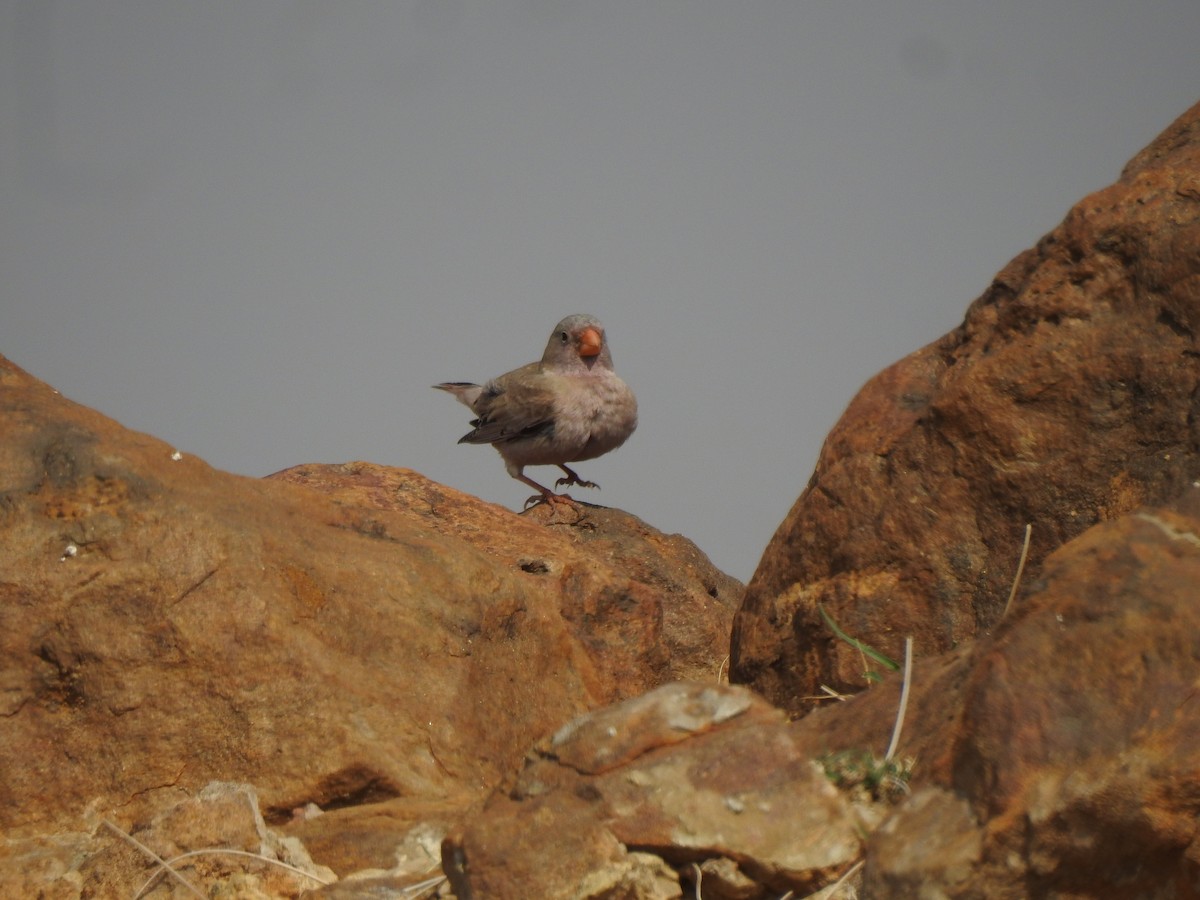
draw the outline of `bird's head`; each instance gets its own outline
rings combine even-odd
[[[603,325],[591,315],[578,314],[569,316],[558,323],[551,335],[542,359],[543,366],[565,371],[589,370],[598,365],[602,368],[612,369],[611,355],[605,337]]]

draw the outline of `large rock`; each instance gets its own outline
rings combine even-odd
[[[645,687],[676,679],[715,680],[725,657],[734,605],[740,600],[744,586],[713,566],[692,542],[679,535],[665,535],[630,514],[587,504],[582,514],[535,505],[516,520],[508,509],[476,500],[407,470],[356,462],[338,465],[301,465],[269,477],[300,484],[327,494],[337,505],[360,509],[367,529],[378,527],[369,520],[376,510],[387,510],[400,516],[415,530],[431,529],[446,537],[468,542],[506,568],[548,578],[560,586],[561,614],[581,640],[600,658],[609,674],[650,669]],[[626,682],[616,688],[623,697],[637,692],[636,685]]]
[[[865,386],[829,436],[811,480],[768,546],[735,621],[731,679],[752,686],[794,713],[808,710],[822,683],[849,692],[864,687],[859,650],[835,638],[818,613],[822,605],[845,632],[898,659],[908,634],[921,655],[935,654],[985,632],[997,623],[1015,573],[1026,523],[1034,529],[1027,576],[1034,577],[1047,554],[1090,526],[1148,503],[1162,503],[1200,476],[1196,401],[1200,381],[1200,117],[1194,106],[1126,167],[1117,183],[1077,203],[1057,229],[1005,267],[955,331],[886,370]]]
[[[129,827],[218,780],[253,784],[268,823],[280,826],[311,805],[330,812],[318,841],[340,865],[391,868],[402,833],[368,842],[348,811],[392,803],[386,821],[412,823],[394,806],[461,810],[483,796],[536,740],[580,713],[680,677],[714,677],[726,652],[728,624],[741,586],[718,572],[684,539],[662,535],[622,513],[587,506],[577,522],[552,525],[480,502],[407,471],[360,464],[295,470],[265,481],[229,475],[65,399],[0,356],[0,827],[8,838],[82,828],[85,809]],[[341,822],[355,847],[347,851],[327,829]]]
[[[443,858],[457,897],[494,900],[682,897],[681,879],[702,883],[704,897],[761,896],[765,890],[810,892],[853,863],[862,851],[863,818],[791,738],[784,716],[744,689],[719,685],[674,684],[581,718],[539,744],[515,782],[493,796],[481,814],[446,840]]]
[[[933,883],[948,897],[1097,896],[1116,897],[1198,897],[1200,877],[1200,719],[1192,707],[1200,693],[1200,607],[1194,600],[1200,577],[1200,497],[1181,499],[1178,509],[1148,509],[1093,528],[1046,559],[1042,581],[997,629],[958,662],[958,679],[943,679],[922,694],[913,723],[927,749],[918,766],[926,779],[968,803],[970,815],[945,793],[938,803],[947,824],[930,835],[929,817],[916,808],[901,809],[893,831],[904,839],[883,836],[869,849],[866,881],[875,896],[914,896],[919,883]],[[863,717],[887,715],[887,698],[882,692],[859,706]],[[952,867],[934,853],[922,860],[916,846],[949,848],[959,861]],[[913,689],[920,690],[922,671],[918,666]],[[979,859],[969,867],[963,861],[973,851]],[[824,727],[838,727],[825,715]]]

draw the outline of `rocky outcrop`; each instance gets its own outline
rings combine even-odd
[[[363,464],[304,467],[264,481],[229,475],[69,401],[0,356],[0,748],[0,826],[7,838],[83,829],[85,812],[128,828],[220,781],[252,783],[269,826],[293,823],[342,875],[351,867],[391,868],[403,831],[365,842],[363,817],[402,826],[434,810],[462,810],[488,792],[535,741],[585,711],[681,677],[717,677],[740,585],[715,570],[685,539],[660,534],[620,512],[586,506],[575,522],[549,524],[474,500],[407,471]],[[295,813],[311,807],[328,813],[311,821]]]
[[[920,883],[934,884],[949,897],[1099,896],[1112,897],[1194,897],[1200,869],[1200,796],[1194,788],[1200,767],[1200,720],[1191,708],[1200,690],[1200,609],[1194,601],[1200,562],[1200,493],[1192,487],[1173,509],[1147,509],[1095,527],[1046,558],[1041,580],[989,637],[956,658],[934,660],[922,698],[910,712],[920,782],[938,787],[937,797],[900,806],[891,830],[873,838],[867,854],[866,882],[873,896],[914,896]],[[895,695],[871,690],[858,710],[864,718],[887,719]],[[837,728],[833,709],[808,726]],[[947,823],[939,826],[924,806],[944,809]],[[978,843],[978,858],[967,866],[968,846]],[[913,688],[918,691],[924,669],[918,666]],[[960,859],[954,866],[946,863],[946,852]]]
[[[624,697],[672,679],[715,680],[725,656],[733,607],[740,599],[744,586],[714,567],[692,542],[679,535],[666,535],[623,511],[586,504],[583,514],[536,505],[517,518],[503,507],[482,503],[409,471],[356,462],[340,465],[302,465],[277,473],[269,478],[301,484],[327,495],[339,506],[358,508],[370,517],[376,509],[401,516],[414,529],[431,529],[449,539],[465,541],[509,569],[558,580],[560,611],[577,636],[600,658],[610,678],[615,672],[620,684],[606,688]]]
[[[1035,575],[1047,554],[1096,523],[1175,496],[1200,475],[1200,437],[1195,416],[1200,368],[1200,106],[1192,108],[1126,167],[1117,183],[1080,201],[1054,231],[1003,269],[956,330],[880,374],[863,388],[828,438],[812,479],[774,536],[749,586],[734,628],[731,675],[794,713],[808,710],[822,683],[846,692],[864,687],[858,651],[835,638],[818,613],[822,606],[845,632],[896,658],[909,634],[922,655],[936,654],[989,631],[999,619],[1019,560],[1025,524],[1033,526],[1028,574]]]
[[[447,840],[444,859],[459,898],[692,897],[699,879],[704,897],[767,898],[791,890],[803,897],[866,862],[853,882],[864,896],[880,898],[1196,897],[1200,870],[1200,718],[1192,707],[1200,698],[1200,489],[1172,509],[1148,509],[1095,527],[1045,559],[1042,578],[987,638],[915,665],[897,754],[883,759],[898,715],[900,681],[896,678],[793,722],[741,688],[673,685],[579,719],[539,745],[520,775],[490,800],[481,814]],[[630,868],[657,873],[654,892],[617,891]],[[890,778],[894,791],[863,791]]]
[[[869,897],[1197,897],[1200,878],[1200,738],[1192,705],[1200,688],[1200,623],[1194,588],[1200,581],[1200,442],[1194,412],[1200,369],[1200,107],[1193,108],[1130,164],[1117,184],[1082,201],[1055,231],[1004,270],[955,332],[882,373],[863,390],[830,436],[814,477],[769,547],[734,623],[733,674],[800,719],[790,722],[756,708],[702,730],[670,732],[634,702],[588,716],[562,732],[566,755],[543,742],[519,778],[490,800],[480,817],[448,837],[445,860],[460,896],[515,896],[522,881],[546,897],[685,896],[703,881],[703,896],[757,898],[816,889],[864,864],[849,886]],[[799,806],[820,807],[816,785],[803,782],[794,761],[816,759],[829,782],[852,792],[824,805],[819,822],[832,828],[853,814],[864,840],[806,866],[779,864],[771,829],[757,822],[754,842],[739,842],[743,790],[764,799],[764,772],[783,773],[770,787]],[[854,692],[866,686],[864,644],[901,659],[905,636],[914,636],[917,655],[897,754],[884,759],[901,703],[898,676],[839,703],[823,686]],[[656,861],[669,864],[677,876],[642,894],[616,887],[631,868],[663,874]],[[553,870],[548,832],[580,851],[581,871]],[[1027,522],[1035,535],[1022,588],[1005,614]],[[820,825],[789,822],[790,848],[801,853]],[[530,842],[506,840],[516,822],[546,823]],[[907,785],[908,795],[861,793],[888,780]],[[724,763],[752,757],[732,780]],[[820,614],[824,610],[852,641],[840,636]],[[731,703],[734,690],[706,689]]]
[[[538,745],[520,776],[462,831],[448,838],[443,855],[457,898],[506,898],[680,897],[680,876],[704,883],[703,896],[761,896],[761,890],[812,892],[861,855],[864,819],[830,782],[809,754],[792,740],[783,715],[744,689],[677,683],[577,720]],[[635,891],[630,885],[643,882],[654,887]]]

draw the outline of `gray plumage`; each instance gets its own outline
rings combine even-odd
[[[596,318],[586,315],[571,315],[559,322],[550,337],[541,360],[519,368],[484,383],[448,382],[433,386],[452,394],[476,414],[472,429],[458,443],[492,444],[501,455],[511,476],[535,488],[547,502],[574,502],[568,497],[558,495],[522,474],[526,465],[556,465],[566,473],[555,485],[599,486],[581,479],[565,463],[593,459],[622,445],[637,426],[637,402],[630,388],[615,374],[603,326]]]

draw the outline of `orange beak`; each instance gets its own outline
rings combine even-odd
[[[592,357],[600,354],[602,347],[602,338],[600,333],[595,327],[586,327],[580,335],[580,347],[579,352],[581,357]]]

